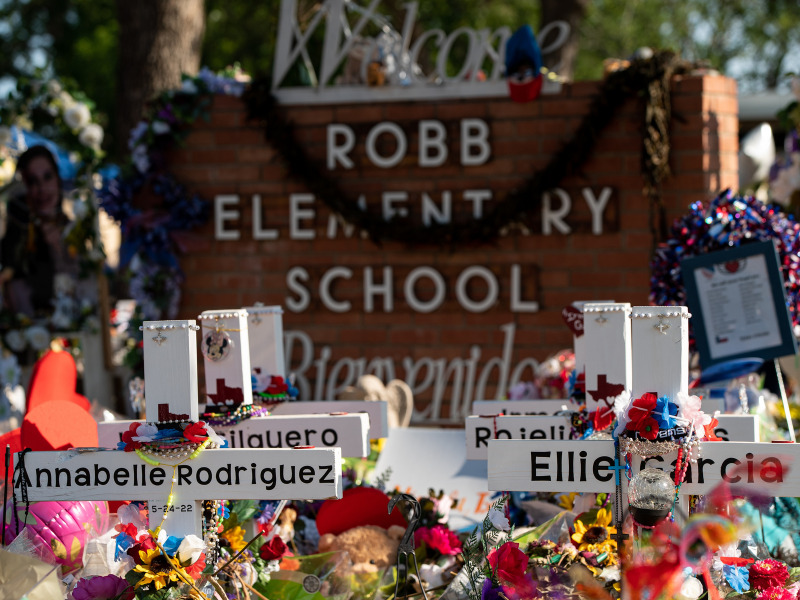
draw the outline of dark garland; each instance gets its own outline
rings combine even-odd
[[[294,124],[288,120],[272,93],[269,76],[254,81],[243,97],[248,109],[249,118],[265,126],[265,138],[281,155],[291,176],[303,182],[308,189],[348,223],[365,232],[374,242],[395,241],[415,245],[431,244],[432,239],[438,244],[455,245],[483,244],[493,242],[504,228],[516,221],[530,223],[529,215],[539,213],[542,194],[558,186],[567,175],[581,174],[581,168],[591,155],[597,140],[626,100],[633,95],[641,100],[643,117],[642,166],[645,193],[652,200],[651,206],[660,206],[659,184],[669,175],[669,126],[671,118],[669,87],[672,76],[690,71],[691,65],[670,51],[662,51],[647,59],[634,60],[628,68],[609,74],[592,100],[590,108],[572,138],[553,157],[545,168],[535,172],[523,186],[509,193],[503,201],[495,202],[482,219],[448,224],[433,224],[428,227],[401,220],[384,221],[381,216],[363,210],[341,190],[336,181],[311,160],[294,135]]]

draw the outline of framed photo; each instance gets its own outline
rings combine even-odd
[[[797,346],[787,305],[784,284],[780,271],[778,254],[772,241],[764,241],[685,259],[681,264],[688,305],[693,316],[691,321],[702,368],[731,360],[752,357],[768,360],[797,353]]]

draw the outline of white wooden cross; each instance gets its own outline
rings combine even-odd
[[[583,303],[584,321],[584,333],[582,347],[584,355],[587,410],[591,411],[609,406],[608,401],[632,387],[631,307],[629,303]],[[484,417],[469,416],[465,421],[465,428],[468,460],[486,460],[488,456],[488,440],[493,439],[538,439],[569,440],[571,425],[569,417],[561,416],[540,416],[528,415],[498,417],[489,409],[509,405],[515,407],[524,402],[532,408],[536,408],[538,403],[554,402],[558,405],[560,401],[527,401],[479,402],[478,410],[485,411]],[[718,431],[730,439],[741,441],[758,441],[757,416],[744,414],[744,420],[732,415],[719,417]]]
[[[173,506],[164,527],[170,535],[181,536],[192,534],[201,537],[201,501],[205,499],[321,499],[342,497],[340,448],[317,448],[313,449],[206,449],[196,458],[177,467]],[[151,518],[157,519],[163,513],[172,484],[172,465],[179,461],[159,458],[163,466],[148,465],[135,452],[72,449],[65,451],[28,453],[25,457],[29,499],[33,501],[52,500],[136,500],[149,502]],[[145,321],[144,350],[145,374],[147,382],[147,421],[198,420],[197,351],[196,325],[193,321]],[[21,485],[19,476],[14,485]]]
[[[286,379],[286,370],[283,345],[283,327],[282,320],[283,308],[279,306],[265,306],[261,304],[256,305],[242,309],[248,313],[249,334],[250,366],[255,377],[278,376]]]
[[[241,404],[252,404],[252,387],[249,374],[252,363],[250,353],[254,349],[257,362],[266,369],[276,369],[276,358],[282,356],[282,333],[281,313],[273,307],[270,313],[265,312],[268,307],[254,307],[261,321],[249,328],[254,316],[246,309],[207,311],[201,314],[202,333],[212,332],[218,326],[230,336],[233,345],[226,357],[218,361],[204,359],[207,388],[217,401],[231,398],[236,400],[222,410],[230,413]],[[345,457],[364,457],[369,455],[369,415],[362,413],[350,413],[338,403],[333,405],[327,404],[325,414],[253,417],[229,426],[218,426],[213,429],[229,442],[230,448],[292,448],[298,445],[322,447],[339,447]],[[98,444],[103,447],[115,447],[133,421],[113,421],[98,424]],[[276,374],[275,370],[270,370],[267,374]]]
[[[488,451],[489,490],[560,492],[615,492],[615,454],[613,441],[490,440]],[[800,455],[800,446],[793,444],[778,445],[753,442],[701,442],[700,448],[701,457],[696,465],[689,465],[681,495],[706,494],[723,481],[746,486],[772,496],[800,494],[800,479],[795,476],[784,477],[789,467]],[[632,397],[636,398],[647,392],[674,398],[678,391],[686,392],[688,388],[688,321],[685,307],[633,307],[633,315],[646,315],[632,320],[633,364]],[[631,465],[633,474],[644,468],[651,467],[671,471],[674,466],[677,452],[665,456],[646,459],[634,457]],[[623,494],[627,494],[627,479],[622,475]],[[746,466],[744,475],[737,471]],[[668,312],[679,316],[665,317]]]

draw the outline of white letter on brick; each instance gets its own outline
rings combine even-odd
[[[300,229],[300,219],[315,219],[315,209],[300,208],[300,204],[305,203],[313,203],[315,198],[313,194],[291,194],[289,198],[290,202],[290,238],[300,240],[310,240],[315,238],[316,233],[315,229]]]
[[[215,239],[223,241],[232,241],[240,239],[240,231],[236,230],[225,230],[225,221],[230,220],[238,219],[240,215],[239,210],[226,210],[225,206],[232,205],[239,205],[239,195],[217,195],[215,198]]]
[[[373,271],[372,267],[365,267],[364,272],[364,304],[365,312],[370,313],[374,312],[374,295],[383,295],[383,306],[384,312],[389,313],[393,311],[393,291],[392,268],[386,265],[383,269],[383,284],[375,284],[373,280]]]
[[[309,275],[307,270],[302,267],[293,267],[288,271],[286,280],[288,288],[293,292],[299,296],[299,298],[285,297],[286,305],[289,310],[296,313],[305,311],[308,307],[310,303],[310,294],[307,289],[300,281],[309,281]]]
[[[552,227],[554,227],[561,233],[565,235],[571,233],[571,227],[562,219],[567,216],[571,209],[571,198],[563,189],[557,188],[552,191],[561,199],[561,205],[558,210],[552,210],[551,205],[551,196],[546,191],[543,195],[542,210],[542,234],[547,235],[552,235]]]
[[[486,122],[480,119],[463,119],[461,122],[461,164],[465,166],[476,166],[481,165],[487,162],[491,155],[491,149],[488,140],[489,132],[489,128]],[[478,153],[473,155],[471,151],[473,147],[478,147]]]
[[[429,227],[432,221],[442,224],[447,224],[451,222],[451,193],[448,191],[442,191],[442,204],[440,210],[433,200],[424,191],[422,194],[422,220],[425,227]]]
[[[381,168],[390,168],[395,166],[402,160],[406,153],[407,147],[407,140],[403,131],[399,126],[392,122],[387,121],[375,125],[370,131],[367,137],[365,147],[366,153],[370,161],[375,165]],[[389,133],[395,137],[397,147],[393,155],[386,157],[382,157],[376,150],[375,145],[379,136],[384,133]]]
[[[446,144],[446,130],[444,126],[440,121],[432,120],[421,120],[419,124],[419,142],[418,159],[420,167],[436,167],[442,165],[446,160],[448,156],[448,150]],[[429,155],[429,149],[435,150],[433,156]]]
[[[402,217],[406,217],[408,214],[408,209],[404,207],[396,208],[393,205],[394,202],[404,202],[408,200],[408,196],[407,192],[384,192],[382,195],[382,211],[384,220],[387,221],[391,220],[396,215]]]
[[[493,199],[491,190],[466,190],[464,193],[464,199],[473,202],[473,215],[475,219],[481,219],[483,216],[483,202]]]
[[[353,162],[347,155],[353,148],[355,144],[355,136],[352,128],[347,125],[341,124],[329,124],[327,128],[327,166],[329,170],[334,170],[337,161],[346,169],[352,169],[354,165]],[[344,143],[341,145],[337,145],[337,135],[344,135]]]
[[[601,191],[600,197],[596,199],[591,188],[586,187],[581,191],[592,213],[592,231],[594,235],[601,235],[603,232],[603,214],[611,196],[612,192],[611,187],[604,187]]]
[[[279,234],[277,229],[262,229],[262,213],[261,196],[258,194],[254,194],[252,198],[253,226],[253,240],[273,240],[278,239]]]
[[[342,313],[351,310],[351,303],[348,301],[336,301],[332,296],[330,292],[330,286],[332,281],[337,278],[351,279],[353,271],[345,267],[335,267],[326,271],[320,282],[319,289],[320,297],[324,306],[333,312]]]

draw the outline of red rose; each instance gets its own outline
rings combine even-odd
[[[205,442],[208,438],[208,436],[204,422],[197,422],[191,424],[182,431],[184,436],[189,442],[200,443]]]
[[[291,553],[286,545],[280,537],[276,535],[268,542],[262,545],[259,553],[261,558],[267,561],[278,560],[287,555],[291,555]]]
[[[497,576],[500,581],[508,583],[514,586],[527,587],[527,581],[525,575],[528,564],[528,557],[519,548],[519,544],[514,542],[507,542],[497,549],[493,549],[489,554],[487,558],[492,570]]]
[[[448,529],[445,525],[438,524],[433,527],[422,527],[416,530],[414,534],[415,542],[418,547],[424,542],[427,548],[438,552],[444,555],[454,556],[458,554],[462,551],[462,547],[457,535]]]
[[[605,429],[614,421],[615,415],[612,409],[607,407],[600,407],[591,414],[595,432],[596,431],[601,431]]]
[[[131,424],[128,431],[125,431],[122,435],[122,441],[126,444],[124,450],[126,452],[131,452],[141,448],[142,444],[140,442],[132,440],[132,437],[137,435],[136,431],[141,424],[142,423],[137,421]]]
[[[206,557],[205,553],[201,553],[200,556],[196,562],[185,568],[185,570],[192,578],[196,580],[200,578],[202,572],[206,566]]]
[[[773,559],[766,559],[754,563],[750,568],[749,577],[750,587],[757,590],[764,590],[775,587],[782,587],[790,575],[786,566],[783,562]]]

